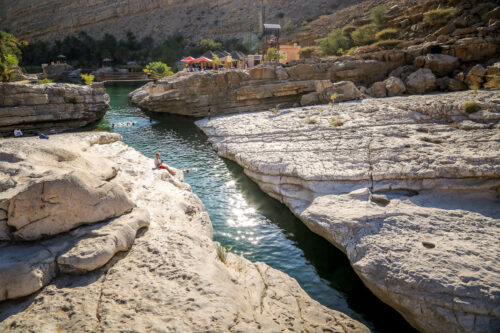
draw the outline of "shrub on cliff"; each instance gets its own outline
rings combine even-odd
[[[159,77],[160,78],[170,76],[174,74],[169,66],[162,62],[158,61],[156,62],[150,62],[143,71],[149,76],[155,77]]]
[[[342,28],[343,35],[347,37],[350,37],[353,31],[354,32],[357,28],[358,27],[350,24],[349,24]]]
[[[374,8],[370,11],[370,16],[372,20],[372,23],[378,27],[382,27],[386,26],[388,20],[387,11],[387,7],[383,5],[381,5]]]
[[[360,27],[355,30],[351,35],[352,38],[355,44],[359,46],[369,44],[375,41],[376,37],[375,36],[378,30],[378,27],[374,24],[368,24]]]
[[[476,101],[474,100],[471,100],[464,102],[463,107],[464,107],[464,111],[469,114],[477,112],[480,109]]]
[[[53,83],[53,81],[47,78],[37,81],[36,85],[37,84],[40,84]]]
[[[444,8],[442,9],[437,9],[429,11],[425,13],[424,14],[424,22],[428,23],[429,25],[436,26],[441,26],[447,23],[450,19],[454,17],[456,13],[456,8]]]
[[[398,29],[394,28],[386,28],[376,33],[375,38],[380,41],[381,40],[385,40],[394,39],[398,37],[399,33]]]
[[[318,46],[308,46],[308,47],[304,47],[300,49],[299,53],[302,59],[303,58],[313,58],[319,56],[320,52],[321,52]]]
[[[358,47],[351,47],[350,49],[344,50],[342,48],[337,51],[338,55],[343,55],[341,56],[350,55],[354,54],[354,53],[357,48]]]
[[[323,55],[337,55],[340,48],[344,50],[350,48],[352,43],[350,39],[344,35],[341,29],[333,29],[326,37],[318,40],[317,43]]]
[[[379,41],[371,45],[377,48],[383,49],[385,50],[392,49],[398,46],[402,41],[397,39],[388,39],[390,40],[385,40]]]

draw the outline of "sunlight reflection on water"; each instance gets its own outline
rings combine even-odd
[[[161,153],[163,159],[170,165],[177,168],[192,170],[185,174],[185,179],[203,202],[213,224],[215,240],[231,247],[233,252],[244,256],[251,261],[261,261],[294,277],[309,295],[324,305],[344,313],[362,322],[376,332],[398,331],[403,332],[413,332],[410,326],[394,311],[374,297],[363,285],[353,271],[344,255],[324,239],[312,233],[283,205],[263,193],[242,171],[241,167],[232,162],[219,158],[208,143],[205,135],[198,130],[191,119],[159,114],[149,114],[128,105],[127,95],[135,86],[119,84],[106,87],[111,97],[112,109],[97,126],[109,130],[114,123],[113,131],[122,134],[126,143],[152,158],[157,151]],[[127,122],[136,122],[134,126],[120,126]]]

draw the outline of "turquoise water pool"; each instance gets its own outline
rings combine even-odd
[[[194,119],[163,114],[149,114],[129,105],[127,97],[129,92],[138,87],[138,84],[107,84],[107,90],[111,98],[111,108],[104,119],[90,127],[92,129],[96,127],[113,131],[121,134],[125,142],[152,159],[156,151],[160,152],[164,161],[175,168],[194,170],[185,174],[185,179],[203,202],[212,220],[215,240],[232,247],[232,252],[242,255],[252,261],[261,261],[294,277],[310,296],[326,306],[344,313],[362,322],[376,332],[410,332],[414,331],[399,314],[376,298],[362,283],[352,269],[345,255],[324,239],[313,233],[282,204],[268,196],[244,174],[242,168],[235,163],[218,157],[209,144],[206,137],[194,124]],[[135,125],[126,126],[127,121]]]

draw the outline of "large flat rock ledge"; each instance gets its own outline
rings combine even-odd
[[[198,121],[198,125],[208,136],[218,154],[233,160],[243,166],[246,173],[268,194],[284,203],[311,229],[345,252],[355,270],[364,282],[379,298],[399,311],[414,327],[423,332],[495,332],[500,328],[500,274],[499,270],[500,206],[500,92],[496,90],[375,99],[346,103],[217,117]]]
[[[262,263],[253,263],[229,252],[225,265],[216,255],[216,245],[212,240],[212,225],[201,201],[184,181],[180,170],[173,176],[163,170],[153,169],[153,160],[124,144],[118,134],[102,133],[55,134],[48,141],[35,138],[5,139],[0,142],[0,331],[5,332],[113,332],[134,330],[139,332],[262,331],[268,332],[291,331],[369,332],[365,326],[342,313],[326,308],[310,298],[293,278]]]
[[[0,136],[12,136],[14,129],[20,129],[26,134],[38,132],[46,132],[53,130],[58,132],[83,126],[102,118],[109,107],[109,98],[102,83],[95,83],[89,86],[53,83],[45,84],[32,84],[0,83]]]

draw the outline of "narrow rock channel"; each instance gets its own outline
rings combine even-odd
[[[413,330],[398,313],[377,299],[363,284],[351,268],[346,256],[325,240],[312,232],[283,205],[260,190],[258,186],[243,173],[243,169],[234,162],[218,157],[208,142],[206,137],[194,124],[193,119],[163,114],[149,114],[128,105],[127,94],[137,86],[123,83],[119,85],[107,85],[107,91],[111,98],[111,109],[97,127],[104,129],[110,129],[122,135],[125,143],[149,157],[158,151],[167,164],[180,169],[189,169],[190,173],[185,173],[185,180],[191,185],[193,190],[202,200],[211,218],[214,228],[214,239],[232,248],[232,252],[241,255],[254,262],[263,262],[294,277],[310,296],[326,306],[344,313],[362,322],[375,332],[388,332],[396,328],[400,331],[412,332]]]

